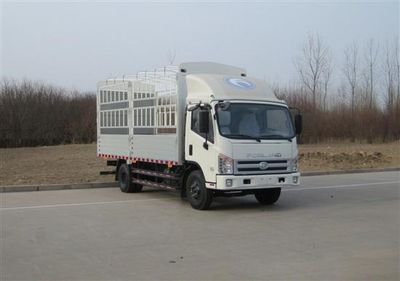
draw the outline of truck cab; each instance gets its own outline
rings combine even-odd
[[[139,191],[146,185],[158,187],[172,188],[180,190],[183,197],[187,198],[194,209],[209,209],[214,196],[239,196],[251,194],[262,204],[274,204],[279,198],[282,188],[299,184],[297,136],[301,133],[301,114],[292,115],[287,104],[275,96],[272,90],[264,80],[248,77],[244,69],[210,62],[182,63],[168,81],[177,81],[173,89],[162,90],[155,84],[140,79],[141,88],[151,89],[145,100],[138,100],[136,93],[144,90],[131,90],[133,98],[129,106],[132,112],[128,114],[128,129],[131,141],[128,145],[127,152],[130,156],[115,161],[117,178],[120,182],[121,190],[126,192]],[[156,157],[173,159],[167,162],[160,160],[151,161]],[[162,91],[170,93],[169,99],[162,96]],[[144,122],[146,126],[138,127],[139,122]],[[143,105],[148,108],[143,112]],[[164,129],[163,125],[170,126]],[[129,86],[134,89],[134,85]]]
[[[186,75],[187,95],[187,110],[185,126],[185,160],[191,163],[195,163],[201,170],[204,177],[204,185],[211,193],[228,196],[255,193],[261,203],[271,203],[279,198],[280,188],[299,184],[299,176],[297,161],[298,153],[296,137],[296,130],[288,106],[284,101],[277,99],[265,81],[247,77],[242,69],[234,69],[233,73],[225,74],[216,74],[209,70],[207,74],[198,73]],[[199,198],[197,188],[191,189],[186,190],[188,196]],[[301,130],[299,121],[297,123],[297,134]]]

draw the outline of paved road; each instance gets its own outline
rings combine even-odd
[[[400,218],[399,174],[394,172],[325,176],[303,178],[302,185],[283,193],[277,205],[267,207],[259,206],[251,196],[239,198],[218,198],[210,211],[195,211],[174,192],[149,191],[138,194],[124,194],[113,188],[90,190],[66,190],[1,194],[1,257],[0,280],[158,280],[162,279],[179,280],[339,280],[399,280]]]

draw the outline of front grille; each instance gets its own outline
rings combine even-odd
[[[235,162],[235,173],[240,174],[262,174],[283,173],[288,173],[288,160],[240,160]],[[259,164],[263,162],[263,164]]]

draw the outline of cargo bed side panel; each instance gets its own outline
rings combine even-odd
[[[171,161],[178,162],[178,140],[176,134],[169,135],[133,135],[133,145],[132,156],[136,158],[142,158],[150,160],[156,160]]]

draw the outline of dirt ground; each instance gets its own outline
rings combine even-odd
[[[97,182],[113,181],[113,175],[100,176],[98,172],[112,169],[105,166],[105,161],[96,157],[96,144],[87,144],[85,145],[65,145],[44,147],[5,149],[0,149],[0,185],[51,184]],[[338,144],[300,145],[300,151],[299,155],[301,171],[340,170],[362,168],[393,167],[400,167],[400,141],[387,144],[354,144],[350,143]]]
[[[400,167],[400,141],[382,144],[370,144],[348,143],[325,144],[311,145],[300,145],[299,151],[300,169],[302,171],[322,171],[341,170],[354,169],[373,168],[396,167]]]
[[[105,165],[105,160],[96,157],[96,144],[84,144],[82,145],[71,145],[49,146],[26,148],[0,149],[0,185],[48,184],[75,183],[112,181],[114,178],[110,175],[104,176],[100,176],[98,172],[112,168]]]

